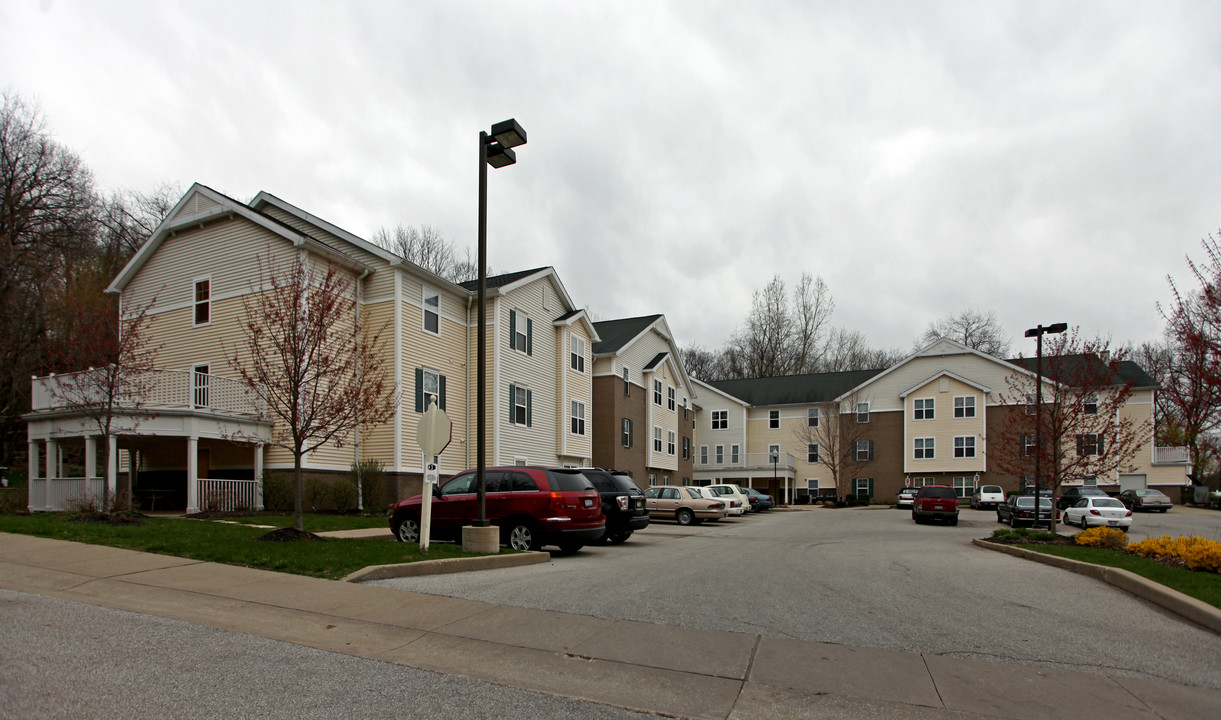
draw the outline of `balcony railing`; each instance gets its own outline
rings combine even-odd
[[[1155,447],[1153,465],[1186,465],[1190,464],[1189,451],[1187,447]]]
[[[259,417],[265,415],[264,408],[259,398],[245,384],[233,379],[211,374],[176,370],[152,370],[133,374],[126,386],[132,389],[123,397],[117,398],[117,404],[121,410],[142,410],[153,411],[171,409],[206,410],[224,414]],[[32,379],[32,407],[34,411],[63,409],[88,405],[88,396],[93,396],[99,405],[103,399],[101,391],[91,392],[82,378],[87,371],[36,378]]]
[[[706,458],[698,453],[695,459],[695,470],[721,470],[726,469],[759,470],[771,470],[773,466],[772,454],[764,452],[742,453],[735,454],[727,452],[719,456],[714,453],[709,453]],[[783,452],[778,455],[774,466],[780,470],[793,470],[795,466],[795,459],[792,454]]]

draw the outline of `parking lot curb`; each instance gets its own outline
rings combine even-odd
[[[409,563],[369,566],[345,576],[342,581],[356,583],[368,581],[404,577],[411,577],[524,566],[548,562],[551,556],[548,552],[519,552],[521,553],[489,555],[467,558],[447,558]]]
[[[1105,582],[1146,600],[1215,632],[1221,634],[1221,610],[1201,601],[1125,570],[1068,559],[1008,545],[990,542],[976,538],[971,541],[981,547],[1064,569]]]

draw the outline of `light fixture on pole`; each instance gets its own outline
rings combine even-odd
[[[516,163],[516,157],[511,148],[526,143],[526,133],[514,118],[493,124],[490,133],[480,130],[479,143],[478,256],[478,329],[477,352],[477,493],[478,515],[474,525],[478,527],[489,527],[486,511],[486,374],[486,246],[487,166],[498,168]]]
[[[1035,465],[1033,526],[1037,526],[1039,510],[1041,505],[1039,492],[1040,482],[1042,452],[1043,448],[1041,435],[1042,429],[1042,340],[1043,334],[1059,334],[1067,331],[1067,324],[1062,322],[1052,324],[1048,326],[1039,325],[1035,328],[1027,329],[1024,337],[1036,337],[1036,387],[1035,410],[1036,423],[1035,436]]]

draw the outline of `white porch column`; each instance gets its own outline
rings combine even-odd
[[[85,437],[85,458],[84,471],[86,478],[90,478],[97,477],[97,436],[90,435]]]
[[[28,480],[32,480],[38,477],[38,463],[40,456],[40,445],[39,441],[29,441],[28,446]]]
[[[57,470],[58,468],[58,444],[56,440],[49,438],[46,442],[46,456],[45,461],[46,469],[46,473],[45,477],[48,483],[48,493],[50,486],[50,481],[54,478],[59,477]]]
[[[108,449],[106,479],[107,488],[108,495],[113,507],[117,491],[118,452],[117,441],[117,436],[111,435],[108,439]]]
[[[189,436],[187,442],[187,514],[199,512],[198,458],[198,436]]]
[[[256,444],[254,447],[254,477],[256,481],[256,509],[260,511],[264,510],[263,479],[263,444]]]

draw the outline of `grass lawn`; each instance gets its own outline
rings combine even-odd
[[[384,515],[345,515],[304,513],[303,518],[304,529],[313,533],[355,529],[374,528],[385,529],[389,535],[389,518]],[[217,519],[250,525],[263,525],[277,527],[294,527],[294,517],[292,513],[265,514],[242,516],[226,515]]]
[[[331,579],[339,579],[365,566],[413,562],[419,560],[475,556],[464,552],[459,544],[432,542],[428,556],[421,555],[418,545],[401,543],[390,540],[328,539],[322,541],[262,542],[255,539],[269,531],[243,525],[179,518],[148,518],[138,525],[116,525],[71,521],[66,513],[39,513],[32,515],[0,514],[0,532],[20,533],[70,541],[111,546],[213,562],[237,565]],[[306,529],[315,529],[307,520]]]
[[[1164,565],[1153,560],[1108,549],[1071,545],[1022,544],[1018,547],[1042,553],[1095,564],[1123,569],[1202,601],[1221,609],[1221,574],[1196,571]]]

